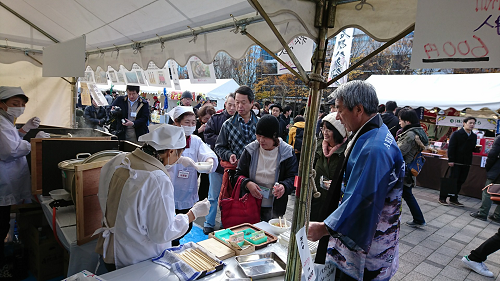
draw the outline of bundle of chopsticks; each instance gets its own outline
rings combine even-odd
[[[198,272],[209,271],[215,270],[215,267],[220,264],[214,260],[204,253],[199,249],[194,249],[190,248],[180,253],[175,253],[178,258],[182,260]]]

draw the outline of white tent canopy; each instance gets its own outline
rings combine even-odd
[[[85,35],[87,42],[87,51],[105,50],[88,55],[87,63],[95,70],[99,66],[106,70],[108,65],[118,70],[121,63],[129,70],[134,62],[146,69],[151,60],[157,65],[164,65],[168,59],[174,59],[181,65],[185,65],[190,56],[196,56],[206,63],[211,63],[217,52],[224,50],[235,58],[241,58],[249,47],[255,43],[242,34],[229,32],[234,27],[232,15],[238,22],[240,29],[244,29],[274,52],[283,48],[270,29],[247,0],[189,0],[114,0],[110,1],[82,0],[55,1],[49,0],[2,0],[3,5],[16,12],[50,35],[61,42]],[[329,39],[346,27],[358,27],[377,40],[385,41],[392,38],[415,22],[417,0],[372,0],[368,6],[357,1],[338,5],[335,17],[335,27],[328,30]],[[287,42],[300,35],[307,36],[316,40],[318,35],[315,26],[315,1],[287,0],[260,0],[259,2]],[[0,38],[6,39],[6,45],[26,48],[39,49],[53,43],[47,37],[24,22],[5,8],[0,8]],[[137,42],[143,42],[139,51],[135,51],[131,48],[114,52],[114,46],[124,45],[131,46]],[[166,40],[163,50],[160,43],[152,44],[143,44],[148,40],[155,40],[160,37]],[[10,59],[0,54],[0,62],[7,63],[3,59]],[[195,32],[198,36],[192,37],[190,27]]]
[[[372,75],[366,81],[370,83],[375,87],[380,104],[384,104],[388,101],[396,101],[399,106],[424,107],[428,109],[438,107],[442,109],[453,108],[460,110],[467,108],[475,110],[479,110],[483,108],[488,108],[494,111],[500,109],[500,73],[486,73],[482,74],[464,74],[430,75]]]

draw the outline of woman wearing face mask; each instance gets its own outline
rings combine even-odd
[[[22,139],[30,129],[37,129],[41,120],[37,117],[30,118],[23,127],[17,130],[14,124],[16,118],[23,114],[28,98],[24,93],[20,87],[9,87],[1,86],[0,89],[0,266],[4,265],[4,240],[10,228],[10,213],[11,205],[15,205],[31,198],[31,187],[30,174],[27,161],[25,156],[30,153],[31,149],[30,143]],[[46,133],[40,131],[36,137],[46,137]]]
[[[256,126],[256,140],[247,145],[240,158],[238,164],[235,177],[236,180],[240,175],[245,177],[241,184],[241,188],[254,197],[262,200],[260,217],[263,222],[273,218],[277,218],[284,215],[287,207],[288,195],[292,192],[293,188],[294,178],[298,171],[298,163],[294,153],[294,148],[278,137],[279,131],[279,122],[277,118],[271,115],[264,115],[258,122]],[[268,188],[269,192],[265,192]]]
[[[256,116],[260,118],[261,116],[261,107],[259,103],[258,102],[254,102],[252,109],[252,110]]]
[[[174,204],[174,187],[170,179],[175,176],[166,171],[180,159],[186,144],[186,140],[183,129],[170,125],[162,124],[148,127],[150,132],[139,137],[139,141],[146,143],[131,153],[122,153],[113,158],[102,168],[98,195],[101,208],[103,214],[102,227],[95,232],[99,234],[96,250],[103,258],[108,271],[134,264],[157,256],[165,249],[171,247],[171,241],[185,233],[192,222],[198,217],[207,215],[210,207],[208,200],[196,203],[186,214],[176,214]]]
[[[171,175],[173,185],[175,186],[175,203],[176,213],[181,214],[185,213],[199,200],[198,193],[197,171],[204,173],[211,173],[215,171],[217,167],[217,156],[199,137],[192,134],[196,129],[196,119],[192,107],[188,106],[177,106],[168,113],[171,119],[174,120],[174,125],[183,128],[186,136],[186,148],[182,154],[183,157],[179,160],[178,164],[168,170]],[[194,162],[208,162],[212,165],[204,170]],[[172,242],[173,246],[177,246],[182,236],[176,240]],[[192,229],[191,223],[186,233]]]
[[[196,123],[196,129],[193,134],[199,136],[205,144],[204,133],[206,124],[211,117],[213,115],[216,113],[215,108],[208,102],[203,105],[197,112],[198,117]],[[202,200],[208,197],[209,185],[209,179],[208,174],[203,173],[199,174],[200,178],[200,183],[198,193],[199,199]]]

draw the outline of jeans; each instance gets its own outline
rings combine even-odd
[[[487,258],[487,256],[495,252],[500,249],[500,228],[497,233],[494,234],[494,235],[484,242],[477,248],[471,251],[471,252],[468,256],[469,260],[476,262],[484,262]]]
[[[413,222],[416,223],[421,224],[425,223],[425,220],[417,201],[412,193],[412,186],[403,185],[403,191],[402,196],[403,198],[406,202],[408,206],[413,217]]]
[[[215,172],[209,174],[209,182],[210,182],[208,194],[208,199],[211,205],[210,206],[209,214],[206,216],[206,220],[204,223],[204,227],[208,227],[215,228],[215,219],[217,214],[218,200],[221,188],[223,175]]]
[[[492,204],[492,202],[490,198],[490,195],[488,194],[486,189],[485,188],[482,192],[482,203],[480,208],[479,209],[479,215],[486,218],[489,214],[490,209]],[[493,217],[497,219],[500,219],[500,205],[497,205],[494,212]],[[485,186],[486,186],[492,183],[494,181],[491,179],[487,179]]]

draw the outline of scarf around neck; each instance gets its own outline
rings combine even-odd
[[[329,145],[329,143],[325,140],[323,140],[322,144],[323,154],[328,158],[345,142],[347,138],[343,138],[345,139],[341,143],[334,146],[333,147]]]

